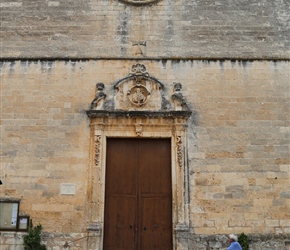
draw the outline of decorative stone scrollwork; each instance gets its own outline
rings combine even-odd
[[[138,64],[132,66],[131,71],[131,75],[142,75],[149,76],[149,73],[148,73],[145,65],[141,64],[138,63]]]
[[[183,165],[183,145],[181,136],[177,136],[176,139],[176,143],[177,151],[176,149],[177,156],[177,160],[180,167],[184,166]]]
[[[95,165],[98,166],[100,161],[100,155],[101,139],[101,135],[97,135],[96,137],[95,135]]]

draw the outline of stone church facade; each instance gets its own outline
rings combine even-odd
[[[169,206],[171,249],[226,249],[228,233],[249,235],[250,249],[290,249],[290,159],[289,155],[290,127],[289,121],[290,113],[290,4],[288,0],[218,1],[176,0],[125,0],[43,1],[5,0],[0,4],[2,25],[1,48],[1,134],[0,205],[9,202],[19,202],[16,223],[21,216],[32,219],[34,225],[43,225],[43,242],[52,250],[68,249],[85,250],[105,249],[105,237],[111,230],[106,229],[109,219],[115,218],[108,200],[116,195],[109,193],[109,176],[112,172],[113,184],[121,182],[126,187],[131,186],[130,175],[114,169],[119,164],[129,165],[133,160],[129,152],[109,149],[113,140],[130,143],[168,141],[167,154],[159,150],[149,156],[141,149],[136,158],[138,165],[145,165],[145,171],[138,180],[137,190],[145,175],[158,177],[150,194],[133,197],[127,194],[117,198],[136,200],[136,223],[140,226],[128,225],[128,232],[144,230],[132,239],[135,245],[131,249],[153,249],[145,238],[145,231],[152,234],[163,226],[157,223],[147,229],[142,223],[142,216],[138,217],[138,209],[145,214],[142,201],[151,199],[165,205],[157,217]],[[24,250],[22,237],[26,232],[13,228],[5,229],[3,211],[0,223],[0,244],[7,250]],[[151,155],[155,162],[164,161],[169,165],[168,181],[170,188],[152,197],[164,177],[162,172],[149,169]],[[123,224],[118,222],[115,227],[116,235],[122,231]],[[170,205],[163,199],[167,191]],[[130,205],[126,210],[129,217],[132,210]],[[113,171],[108,170],[112,163]]]

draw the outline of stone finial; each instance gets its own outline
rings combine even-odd
[[[96,87],[98,91],[102,91],[104,88],[104,83],[100,82],[101,83],[97,83],[96,86]]]
[[[174,85],[174,90],[175,92],[179,92],[182,88],[182,87],[181,83],[177,83],[175,82],[173,83]]]

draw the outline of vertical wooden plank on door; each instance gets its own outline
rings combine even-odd
[[[105,228],[104,249],[113,250],[131,250],[136,249],[135,245],[136,245],[134,230],[134,224],[136,213],[135,207],[136,203],[136,198],[113,197],[112,196],[107,198],[106,205],[108,209],[108,213],[106,217]]]
[[[145,250],[172,250],[172,238],[171,229],[172,225],[171,220],[171,200],[167,197],[151,197],[141,198],[142,213],[141,217],[142,233],[140,239],[140,249]]]
[[[172,249],[172,202],[171,169],[171,146],[169,139],[149,139],[139,144],[139,197],[140,228],[139,241],[140,250],[168,250]]]
[[[104,250],[130,250],[136,249],[136,243],[135,230],[136,220],[137,212],[136,214],[137,192],[136,194],[137,186],[137,168],[136,170],[137,162],[137,145],[135,141],[128,139],[124,140],[116,139],[107,139],[106,174],[105,201],[104,239]]]

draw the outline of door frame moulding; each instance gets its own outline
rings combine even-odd
[[[189,204],[188,169],[186,157],[187,147],[187,121],[188,117],[180,117],[168,116],[164,117],[132,116],[105,116],[101,117],[96,117],[91,119],[91,127],[92,163],[89,170],[88,189],[88,216],[88,220],[89,224],[87,229],[90,235],[95,237],[90,237],[89,241],[90,249],[102,249],[103,244],[105,191],[106,149],[107,138],[171,138],[171,167],[172,189],[172,205],[173,239],[173,245],[174,249],[186,249],[188,243],[184,236],[184,233],[189,233]]]

